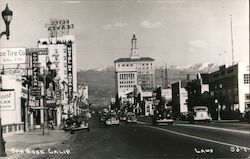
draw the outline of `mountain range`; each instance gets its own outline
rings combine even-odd
[[[77,76],[78,74],[78,83],[84,84],[89,86],[89,101],[99,106],[105,106],[109,105],[111,97],[115,97],[115,70],[114,66],[109,66],[107,67],[100,67],[92,69],[86,70],[82,70],[78,71]],[[197,73],[207,73],[212,72],[218,70],[219,66],[217,64],[206,62],[208,63],[199,63],[187,66],[176,66],[172,65],[167,67],[168,69],[167,68],[168,83],[170,84],[176,81],[186,79],[188,74],[190,75],[190,79],[194,79],[195,78]],[[158,66],[156,67],[155,68],[155,85],[157,86],[161,86],[163,81],[162,78],[166,80],[165,76],[166,72],[165,66]]]

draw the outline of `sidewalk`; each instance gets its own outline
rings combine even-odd
[[[38,149],[45,146],[53,145],[58,143],[62,143],[64,141],[69,139],[70,135],[69,133],[65,132],[62,130],[57,129],[48,131],[49,133],[45,135],[42,135],[42,129],[38,129],[36,130],[32,130],[28,132],[24,132],[23,134],[17,134],[10,136],[4,138],[4,139],[6,142],[5,146],[6,150],[7,156],[6,158],[10,157],[11,158],[18,158],[23,154],[19,153],[13,153],[13,150],[25,150],[26,148],[31,150],[36,149]]]

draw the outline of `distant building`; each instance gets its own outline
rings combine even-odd
[[[187,102],[188,96],[186,89],[187,84],[187,80],[181,80],[183,81],[178,81],[174,83],[171,85],[172,91],[172,100],[173,108],[173,112],[175,116],[179,116],[181,113],[185,113],[188,112]]]
[[[161,94],[164,99],[165,97],[166,102],[168,102],[172,101],[172,89],[170,88],[166,88],[168,89],[161,89]]]
[[[223,118],[223,110],[225,114],[227,112],[230,114],[230,112],[234,110],[239,110],[242,114],[245,110],[250,108],[250,82],[249,65],[245,63],[237,63],[237,64],[230,66],[226,68],[225,65],[220,67],[220,69],[210,74],[209,85],[209,86],[211,97],[215,102],[216,106],[216,100],[217,102],[221,106],[222,120]],[[227,115],[231,117],[232,117],[232,115]]]
[[[140,57],[138,51],[137,44],[137,40],[135,34],[134,34],[132,39],[131,42],[131,50],[130,57],[128,58],[121,58],[114,61],[115,65],[116,90],[116,94],[117,93],[119,97],[126,98],[126,95],[134,90],[134,86],[140,85],[142,89],[142,91],[145,90],[152,90],[155,86],[155,76],[154,63],[154,59],[153,59],[149,57]]]
[[[82,101],[83,100],[88,100],[88,86],[84,85],[78,85],[78,94]]]

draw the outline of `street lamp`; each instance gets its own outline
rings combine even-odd
[[[9,25],[12,18],[13,13],[10,9],[9,11],[8,4],[6,4],[6,8],[5,9],[2,13],[2,17],[4,20],[6,27],[6,31],[4,31],[1,33],[0,34],[0,38],[4,35],[8,36],[7,37],[7,40],[9,40],[9,33],[10,35],[9,29]],[[7,142],[3,139],[2,132],[1,116],[1,112],[0,113],[0,157],[2,157],[6,156],[5,147],[5,143]],[[3,72],[1,72],[1,75],[5,73]],[[2,89],[1,87],[0,89]],[[1,111],[1,107],[0,110]]]
[[[46,79],[46,78],[48,74],[47,70],[48,71],[45,67],[44,69],[44,76],[43,74],[44,80],[44,99],[43,97],[44,101],[43,103],[44,111],[44,118],[43,129],[43,133],[42,133],[43,135],[48,134],[49,134],[48,131],[48,120],[47,105],[46,107],[47,103],[47,98],[46,100],[47,93],[46,84],[47,86]],[[52,63],[51,64],[50,60],[46,63],[46,67],[50,68],[49,69],[49,71]]]
[[[220,109],[221,105],[220,107],[219,93],[219,89],[220,91],[222,89],[222,85],[220,82],[218,89],[216,86],[217,90],[217,100],[216,98],[215,103],[217,103],[217,112],[218,116],[217,121],[219,122],[221,120],[220,111],[221,107]]]
[[[10,32],[9,29],[9,25],[12,18],[13,12],[8,8],[8,4],[6,4],[6,7],[4,11],[2,11],[2,17],[4,21],[6,26],[6,30],[4,31],[0,34],[0,38],[4,35],[6,35],[8,41],[9,39]]]

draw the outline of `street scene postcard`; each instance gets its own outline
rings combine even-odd
[[[141,159],[213,159],[250,159],[250,88],[249,23],[249,0],[0,0],[0,9],[2,17],[0,21],[0,159]]]

